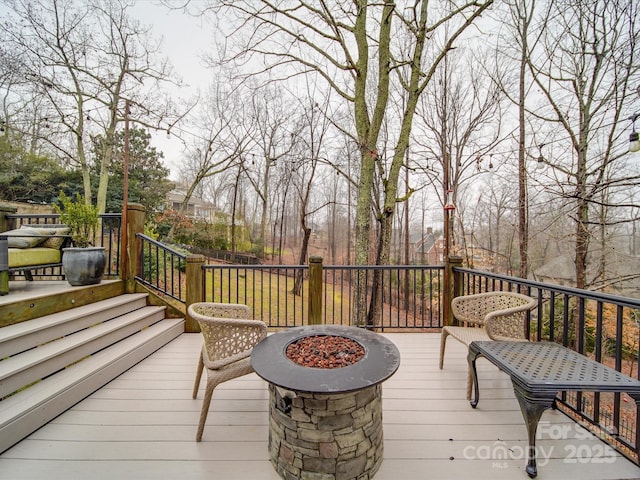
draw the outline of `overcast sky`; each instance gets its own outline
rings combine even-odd
[[[204,89],[208,84],[211,73],[204,68],[201,58],[202,53],[206,51],[210,44],[211,33],[204,23],[203,18],[195,18],[180,11],[173,11],[161,6],[155,0],[137,0],[135,6],[130,10],[131,15],[139,19],[143,24],[151,27],[154,37],[162,39],[161,51],[171,62],[175,71],[189,87],[194,96],[198,89]],[[166,165],[172,170],[171,178],[176,179],[176,167],[179,163],[179,158],[183,147],[177,138],[168,138],[165,132],[152,135],[152,145],[164,153]],[[184,98],[188,96],[187,88],[180,91],[176,91],[176,95]]]

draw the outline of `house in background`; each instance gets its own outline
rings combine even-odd
[[[187,216],[203,220],[212,223],[215,219],[217,210],[215,205],[192,196],[189,200],[185,212]],[[166,208],[172,210],[179,211],[186,197],[186,189],[180,186],[176,186],[167,196],[167,204]]]
[[[573,286],[575,283],[576,274],[575,263],[569,256],[570,255],[561,254],[539,267],[533,270],[533,278],[538,281],[546,282],[564,286]]]
[[[636,298],[640,297],[640,259],[636,257],[619,253],[609,252],[605,266],[604,278],[609,279],[604,282],[596,278],[600,266],[590,261],[587,270],[589,289],[596,290]],[[575,286],[576,273],[575,264],[573,258],[566,254],[560,254],[548,262],[533,270],[533,278],[538,281],[566,286]]]
[[[427,265],[444,264],[444,239],[440,233],[434,233],[432,227],[428,227],[426,232],[415,240],[411,242],[412,247],[410,254],[410,260],[412,264],[423,264]]]

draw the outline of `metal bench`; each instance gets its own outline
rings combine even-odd
[[[501,370],[509,375],[527,427],[529,447],[526,469],[528,475],[533,479],[537,474],[535,438],[539,420],[544,410],[552,407],[559,392],[568,391],[625,392],[635,400],[640,407],[640,381],[634,379],[574,351],[557,344],[548,342],[476,341],[469,345],[468,361],[472,376],[474,391],[474,397],[471,402],[473,409],[477,406],[479,399],[478,379],[476,369],[476,361],[479,356],[483,356]]]

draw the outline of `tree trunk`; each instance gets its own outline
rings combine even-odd
[[[235,256],[237,248],[236,233],[236,217],[237,203],[238,189],[241,169],[239,167],[234,187],[232,204],[231,221],[231,242],[232,262],[235,262]]]
[[[519,215],[518,222],[518,230],[520,263],[519,276],[525,280],[528,276],[528,206],[527,175],[525,149],[526,134],[525,129],[525,105],[526,95],[525,86],[527,59],[527,43],[528,19],[522,18],[522,27],[521,34],[522,46],[519,75],[519,94],[518,101],[519,121],[518,176],[518,211]]]
[[[264,187],[263,185],[264,191],[262,197],[262,211],[260,229],[260,246],[259,244],[261,258],[265,258],[266,233],[267,217],[268,206],[269,190],[269,176],[270,168],[272,161],[270,158],[266,158],[266,163],[264,175]]]
[[[303,227],[303,240],[298,263],[299,265],[303,265],[308,262],[306,262],[307,255],[310,237],[312,230],[305,225]],[[302,269],[298,269],[296,275],[293,292],[295,295],[300,296],[302,292],[303,280],[303,275],[304,271]]]
[[[576,288],[581,289],[585,289],[587,282],[586,276],[587,268],[587,258],[589,246],[589,205],[586,192],[587,188],[587,149],[586,136],[580,135],[579,144],[577,155],[578,159],[576,174],[576,185],[575,198],[577,199],[576,224],[576,251],[575,256],[576,278]]]
[[[375,164],[375,152],[363,150],[361,170],[357,194],[355,230],[355,265],[369,265],[369,257],[371,226],[372,196]],[[353,321],[355,325],[361,326],[367,324],[367,271],[359,269],[356,272],[353,311]]]
[[[109,133],[105,138],[105,143],[108,143],[103,149],[102,160],[100,164],[99,182],[98,189],[96,196],[96,203],[99,213],[104,213],[106,209],[106,203],[108,184],[108,179],[112,156],[113,154],[113,148],[111,145],[113,142],[113,136]],[[127,208],[124,205],[123,208]]]

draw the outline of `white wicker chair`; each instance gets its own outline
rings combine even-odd
[[[452,314],[458,320],[459,326],[446,326],[442,328],[439,364],[439,368],[443,369],[444,356],[447,338],[450,336],[463,343],[468,347],[472,341],[503,340],[517,340],[526,341],[526,313],[536,307],[536,302],[533,298],[519,293],[498,291],[457,297],[452,300]],[[471,372],[469,369],[467,381],[467,399],[471,399]]]
[[[251,313],[249,308],[245,305],[203,302],[191,304],[188,308],[189,315],[198,321],[204,341],[198,364],[192,398],[196,399],[202,374],[205,367],[207,372],[207,381],[196,438],[196,442],[201,440],[214,388],[221,383],[253,372],[250,361],[250,357],[253,347],[267,336],[267,328],[264,322],[257,320],[249,319]]]

